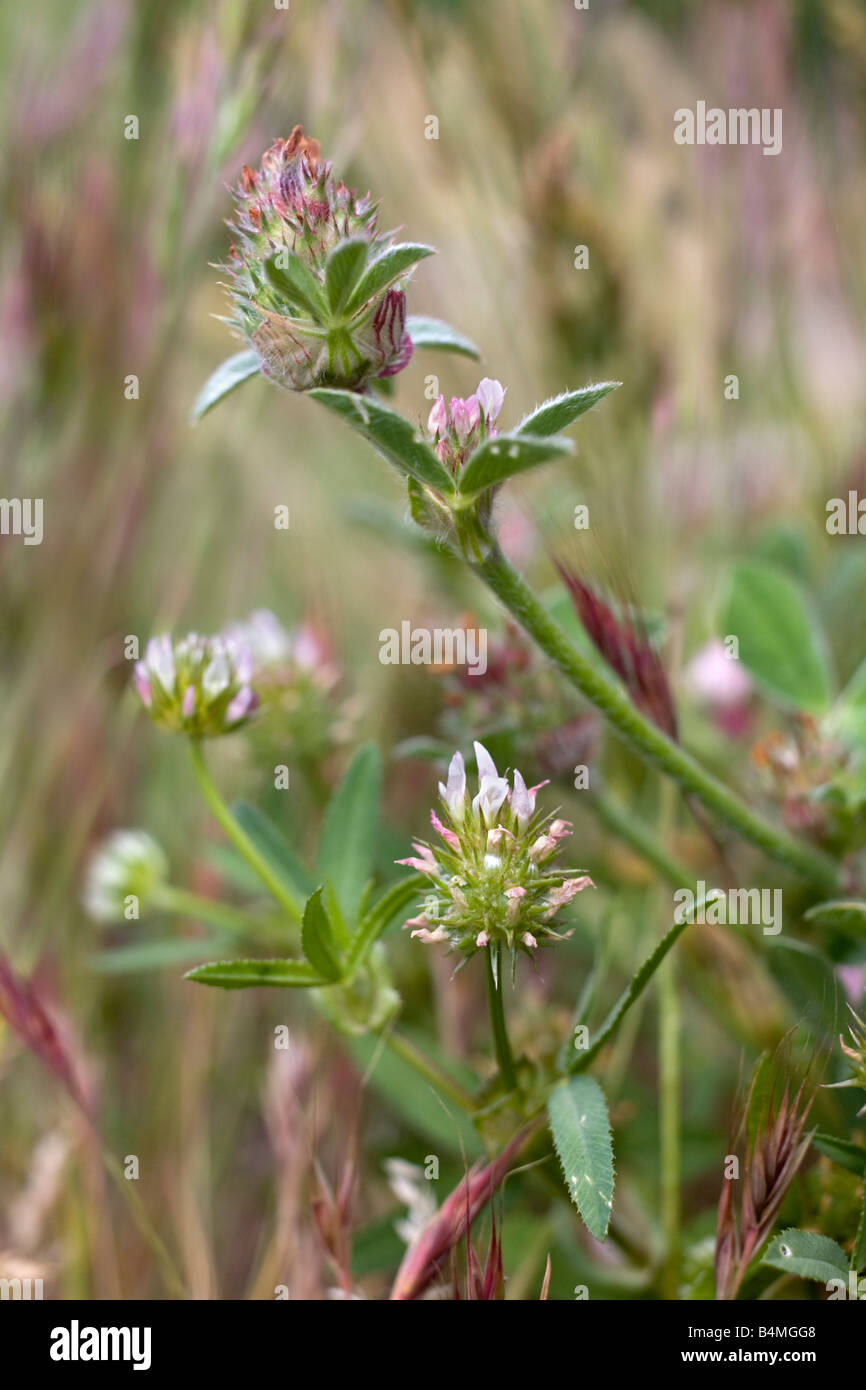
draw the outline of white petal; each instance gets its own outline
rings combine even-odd
[[[525,828],[535,811],[535,796],[527,788],[521,773],[516,768],[513,774],[514,788],[511,798],[511,806],[516,816],[521,830]]]
[[[476,762],[479,779],[483,779],[486,777],[497,779],[499,775],[491,756],[483,745],[476,741],[473,744],[476,756]]]
[[[462,754],[458,751],[452,757],[448,771],[447,785],[443,794],[443,798],[454,820],[458,823],[462,821],[465,813],[466,789],[466,777],[465,766]]]
[[[159,637],[152,638],[148,643],[145,655],[145,664],[166,692],[170,692],[174,687],[176,672],[172,642],[170,636],[164,635]]]

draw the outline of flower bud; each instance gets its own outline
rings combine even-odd
[[[495,422],[503,405],[505,390],[498,381],[486,378],[480,382],[475,393],[466,399],[454,397],[447,408],[443,395],[438,397],[428,416],[427,428],[437,455],[454,477],[458,478],[472,454],[485,439],[496,436]]]
[[[87,869],[82,898],[85,909],[94,920],[104,922],[124,921],[128,898],[137,898],[139,912],[151,905],[168,875],[168,862],[165,854],[157,842],[143,830],[130,829],[114,831],[93,854]]]
[[[235,327],[257,353],[263,374],[285,389],[303,391],[322,386],[361,389],[372,379],[390,377],[403,369],[412,357],[413,345],[406,328],[406,286],[413,270],[412,263],[364,282],[364,271],[393,246],[393,235],[377,231],[377,205],[357,196],[334,177],[331,164],[322,160],[319,144],[296,127],[288,140],[278,140],[264,153],[258,170],[245,169],[235,195],[238,208],[230,225],[235,237],[225,270],[229,276]],[[333,275],[327,274],[333,258],[349,242],[352,247]],[[417,248],[416,260],[429,253],[427,248]]]
[[[427,427],[428,431],[431,435],[435,435],[440,432],[444,431],[448,418],[444,395],[440,394],[430,411],[428,418]]]

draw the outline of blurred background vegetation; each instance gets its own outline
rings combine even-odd
[[[439,248],[410,287],[410,311],[445,317],[483,347],[482,371],[507,385],[506,425],[553,391],[615,376],[624,387],[580,424],[578,458],[508,491],[500,518],[510,551],[543,588],[554,583],[550,546],[574,546],[573,506],[587,503],[593,523],[583,560],[675,626],[680,669],[713,632],[720,585],[737,554],[767,554],[806,585],[823,619],[840,683],[866,650],[866,557],[858,540],[826,537],[824,502],[866,482],[863,424],[866,282],[861,213],[866,201],[866,12],[859,0],[594,0],[584,13],[565,0],[292,0],[286,11],[260,0],[161,0],[0,6],[3,130],[0,322],[4,495],[44,498],[44,544],[0,536],[0,946],[53,1006],[95,1090],[106,1146],[140,1158],[139,1194],[193,1296],[321,1296],[333,1280],[310,1218],[311,1155],[336,1179],[354,1135],[364,1156],[355,1213],[355,1275],[367,1295],[381,1297],[401,1252],[384,1159],[441,1155],[440,1198],[462,1170],[459,1136],[448,1116],[396,1070],[364,1089],[358,1068],[304,1002],[278,992],[218,995],[183,982],[180,960],[111,955],[176,935],[191,963],[201,928],[148,920],[104,932],[80,908],[81,878],[92,846],[116,825],[145,825],[168,850],[176,882],[215,892],[214,831],[197,797],[183,749],[148,726],[130,693],[124,638],[169,629],[211,631],[266,606],[288,627],[314,622],[341,670],[341,722],[379,742],[387,761],[381,872],[426,824],[436,769],[393,753],[405,739],[443,734],[443,678],[378,662],[380,628],[498,619],[476,587],[410,535],[398,481],[312,404],[254,381],[193,429],[189,407],[204,378],[231,350],[217,270],[227,248],[228,189],[272,140],[301,122],[351,185],[382,198],[382,223]],[[0,1031],[0,1256],[44,1275],[51,1296],[165,1297],[153,1251],[105,1180],[94,1144],[36,1062]],[[804,1007],[794,984],[733,944],[704,937],[685,952],[685,1216],[696,1247],[712,1231],[719,1167],[742,1057],[777,1039]],[[600,939],[615,982],[657,931],[659,903],[646,867],[607,837],[564,774],[550,792],[577,824],[573,853],[600,883],[574,941],[536,981],[526,972],[516,1043],[529,1051],[546,1029],[565,1028]],[[607,1060],[624,1222],[636,1247],[653,1248],[657,1177],[654,1041],[650,1000]],[[214,769],[226,790],[270,806],[305,854],[315,842],[322,796],[345,764],[349,739],[339,734],[281,796],[273,792],[273,763],[304,756],[304,729],[276,726],[217,748]],[[481,997],[399,936],[393,945],[408,1025],[436,1031],[451,1056],[485,1062]],[[509,1297],[536,1297],[548,1249],[553,1252],[552,1296],[565,1297],[597,1254],[570,1211],[536,1220],[530,1190],[504,1218]],[[673,110],[696,102],[784,109],[783,155],[765,158],[759,148],[681,148],[673,142]],[[421,354],[396,381],[398,406],[426,419],[431,372],[447,396],[474,389],[474,364]],[[614,746],[604,753],[609,782],[653,817],[657,783]],[[720,768],[747,757],[699,718],[682,687],[685,734]],[[608,1293],[639,1293],[612,1256]],[[288,1022],[293,1049],[274,1052],[273,1028]],[[273,529],[276,505],[290,507],[289,532]],[[739,376],[739,400],[724,399],[728,375]],[[589,270],[574,268],[578,245],[589,247]]]

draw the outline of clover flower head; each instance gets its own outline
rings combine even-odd
[[[428,417],[427,428],[437,455],[455,477],[459,475],[467,460],[484,439],[497,435],[496,422],[504,402],[505,390],[498,381],[485,377],[470,397],[464,399],[453,397],[448,407],[442,394],[436,399]]]
[[[168,635],[152,638],[147,645],[143,659],[135,665],[133,677],[135,687],[154,723],[159,727],[195,738],[216,736],[233,731],[248,721],[258,707],[258,696],[251,686],[255,664],[252,652],[233,638],[221,635],[206,637],[193,633],[177,641]]]
[[[467,958],[481,949],[507,947],[514,965],[519,951],[531,956],[536,948],[563,939],[552,924],[562,909],[593,882],[584,872],[572,873],[552,867],[561,843],[572,831],[564,820],[541,816],[536,809],[536,796],[545,782],[529,788],[517,769],[510,780],[500,774],[487,748],[475,742],[478,791],[470,800],[464,761],[460,751],[451,759],[446,782],[439,784],[442,812],[431,811],[431,822],[442,843],[434,846],[418,841],[413,844],[414,854],[400,862],[426,877],[430,886],[422,912],[405,923],[415,937],[426,943],[444,943]]]
[[[137,898],[140,911],[152,903],[160,888],[168,879],[168,861],[160,845],[144,831],[137,828],[114,831],[98,848],[91,858],[86,871],[82,900],[89,917],[101,922],[123,921],[129,897]]]
[[[289,633],[270,609],[257,609],[245,620],[231,624],[224,629],[222,635],[238,650],[246,652],[252,661],[252,682],[260,696],[275,695],[281,689],[307,681],[327,692],[340,679],[340,670],[334,659],[329,641],[321,629],[313,621],[305,621]]]
[[[335,178],[331,164],[322,160],[320,146],[297,126],[287,140],[278,140],[265,152],[257,171],[245,166],[235,195],[237,208],[230,227],[235,237],[226,266],[234,312],[232,323],[258,355],[262,373],[287,390],[304,391],[321,386],[361,389],[372,379],[393,376],[411,360],[413,344],[406,327],[406,286],[415,261],[430,250],[416,247],[417,255],[382,259],[393,247],[393,235],[377,231],[378,208],[368,196],[359,197]]]
[[[247,651],[252,659],[255,678],[261,673],[278,670],[286,665],[292,658],[292,639],[275,614],[267,609],[257,609],[246,620],[231,624],[224,629],[223,636],[237,648]]]

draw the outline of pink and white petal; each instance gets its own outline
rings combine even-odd
[[[492,424],[498,417],[504,401],[505,390],[497,379],[484,378],[478,385],[476,392],[478,403],[488,425]]]
[[[431,823],[436,831],[451,848],[457,851],[460,849],[460,841],[455,832],[447,827],[442,823],[434,810],[431,810],[430,814],[431,818]]]

